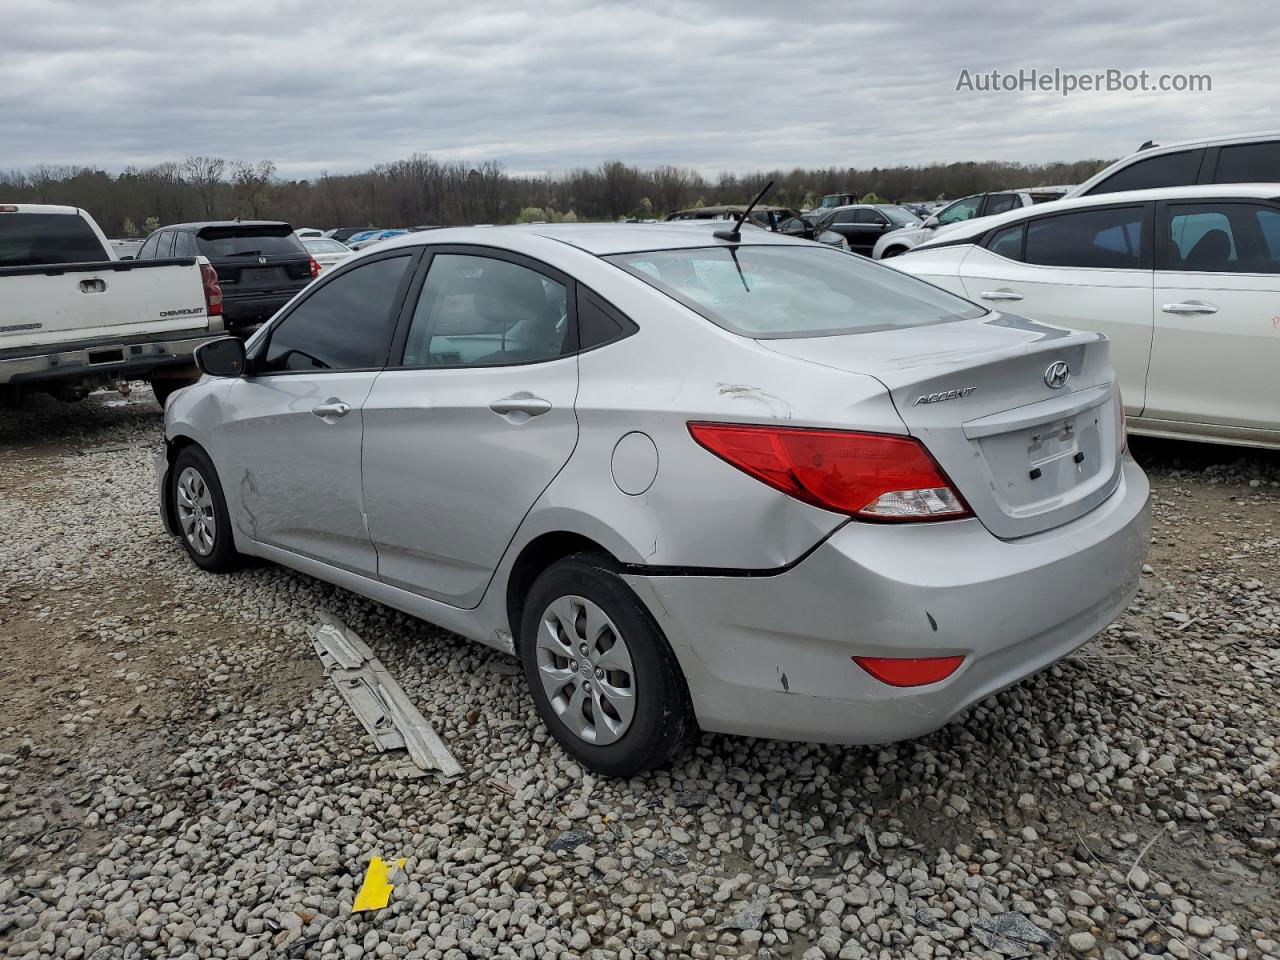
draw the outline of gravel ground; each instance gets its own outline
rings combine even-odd
[[[986,701],[931,737],[883,748],[831,748],[704,735],[673,769],[615,783],[586,776],[544,733],[511,660],[342,591],[268,565],[223,578],[199,573],[163,533],[155,513],[150,454],[159,435],[160,413],[145,387],[126,400],[101,393],[76,406],[35,399],[0,422],[0,955],[102,957],[695,957],[861,958],[1055,956],[1280,958],[1280,573],[1280,456],[1188,444],[1134,442],[1155,483],[1155,540],[1141,595],[1119,623],[1057,667]],[[317,608],[333,612],[362,634],[449,743],[466,772],[459,781],[397,780],[321,672],[303,631]],[[387,909],[353,915],[349,909],[369,857],[408,858]]]

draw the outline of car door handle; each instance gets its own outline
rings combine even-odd
[[[1006,289],[983,291],[980,295],[981,298],[993,301],[1019,301],[1023,299],[1023,295],[1015,291]]]
[[[317,417],[321,419],[327,420],[339,418],[346,416],[352,409],[350,405],[342,401],[335,399],[330,400],[313,408],[311,412]]]
[[[549,412],[552,408],[552,403],[544,399],[527,394],[518,394],[495,401],[490,404],[490,409],[496,413],[504,416],[515,413],[522,413],[530,417],[535,417]]]
[[[1199,301],[1193,300],[1179,303],[1167,303],[1162,306],[1162,311],[1169,314],[1182,315],[1213,314],[1219,311],[1215,305]]]

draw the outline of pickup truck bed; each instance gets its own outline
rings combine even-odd
[[[104,240],[97,259],[93,257],[97,228],[82,210],[0,204],[1,253],[18,263],[0,267],[0,394],[11,397],[35,390],[72,400],[99,386],[126,379],[151,378],[159,400],[172,388],[197,377],[191,360],[194,347],[223,331],[218,287],[205,258],[190,257],[139,261],[112,260]],[[44,262],[35,259],[47,249],[51,257],[63,252],[49,241],[72,235],[81,255],[78,262]]]

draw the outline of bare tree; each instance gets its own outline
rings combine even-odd
[[[276,170],[275,163],[264,160],[256,162],[233,161],[230,177],[237,204],[237,216],[243,216],[247,213],[252,219],[261,219],[262,211],[269,202],[269,192]]]
[[[205,218],[214,219],[217,202],[217,193],[226,164],[224,159],[199,156],[190,156],[182,163],[183,178],[194,187],[203,205]]]

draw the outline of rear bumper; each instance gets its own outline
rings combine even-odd
[[[65,345],[63,350],[51,345],[47,351],[29,355],[0,357],[0,384],[18,384],[66,378],[106,376],[122,379],[141,377],[158,368],[191,364],[193,350],[202,343],[221,335],[220,331],[207,331],[194,336],[187,332],[170,339],[143,337]]]
[[[776,575],[719,577],[631,575],[627,577],[667,635],[684,669],[700,725],[708,730],[744,735],[833,743],[882,743],[919,736],[939,728],[976,701],[1047,667],[1091,638],[1124,610],[1136,592],[1150,531],[1148,481],[1139,467],[1126,457],[1119,487],[1107,501],[1074,522],[1014,542],[997,540],[976,520],[907,526],[847,523],[794,568]],[[965,656],[962,666],[946,680],[922,688],[892,688],[873,679],[850,659],[855,655],[901,657]]]
[[[304,288],[305,284],[292,290],[276,291],[261,294],[247,293],[228,293],[224,287],[223,316],[228,325],[236,325],[267,320],[286,304]]]

